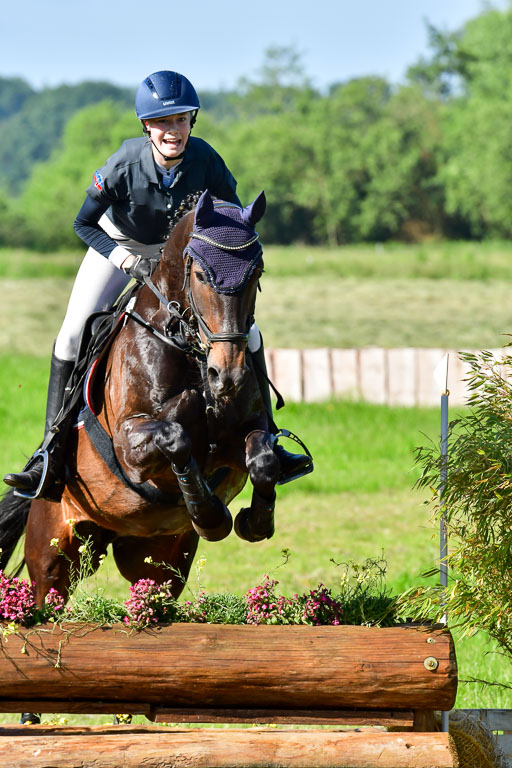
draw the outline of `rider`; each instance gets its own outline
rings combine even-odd
[[[173,213],[188,194],[207,189],[216,197],[240,205],[236,192],[236,181],[219,155],[202,139],[189,137],[200,106],[195,89],[186,77],[174,71],[158,71],[148,76],[139,86],[135,100],[135,110],[146,136],[127,140],[94,175],[85,200],[75,220],[74,230],[89,247],[76,277],[63,323],[55,343],[51,360],[45,427],[46,437],[62,406],[66,385],[73,369],[82,330],[89,314],[112,306],[132,277],[139,281],[152,274],[166,239]],[[56,455],[50,463],[49,476],[39,489],[44,471],[42,457],[31,461],[24,472],[6,474],[3,482],[29,495],[44,495],[45,490],[59,475],[60,463]],[[271,403],[260,331],[253,325],[248,342],[264,404],[272,424]],[[281,463],[280,482],[287,482],[312,470],[311,457],[286,451],[276,442],[273,448]]]

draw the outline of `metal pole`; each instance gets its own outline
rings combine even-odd
[[[440,475],[440,503],[442,511],[440,523],[440,583],[445,591],[448,584],[448,571],[446,559],[448,554],[447,527],[446,526],[446,512],[444,506],[444,495],[446,487],[448,467],[447,468],[448,452],[448,405],[449,393],[446,391],[441,394],[441,433],[440,452],[441,456]],[[449,712],[443,711],[441,714],[441,728],[443,732],[449,732]],[[447,614],[445,613],[442,619],[443,624],[447,624]]]
[[[442,587],[446,588],[448,583],[446,558],[448,553],[447,543],[446,520],[446,513],[444,507],[444,495],[446,487],[447,477],[448,430],[448,402],[449,394],[444,392],[441,396],[441,441],[440,446],[441,458],[440,481],[440,503],[442,511],[440,527],[440,582]],[[442,621],[446,624],[446,613]]]

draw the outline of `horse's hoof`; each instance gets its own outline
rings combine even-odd
[[[232,517],[228,509],[218,497],[214,496],[212,499],[212,503],[220,517],[218,524],[213,527],[206,528],[200,525],[191,518],[192,524],[197,534],[202,538],[208,541],[219,541],[227,537],[230,533],[233,527],[233,522]]]
[[[242,508],[235,518],[234,527],[236,534],[243,540],[253,543],[271,538],[274,534],[274,526],[273,515],[266,521],[264,525],[254,526],[251,522],[251,508]]]
[[[41,723],[41,719],[39,714],[33,713],[22,713],[20,719],[20,724],[25,725],[35,725]]]

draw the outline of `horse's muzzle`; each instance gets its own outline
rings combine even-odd
[[[231,368],[220,367],[214,364],[209,365],[207,371],[209,386],[214,397],[219,398],[231,396],[235,395],[240,390],[247,380],[249,373],[249,369],[245,362],[243,366]]]

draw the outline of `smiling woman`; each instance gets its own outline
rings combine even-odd
[[[163,164],[166,169],[176,167],[183,155],[191,130],[191,112],[165,116],[159,118],[143,121],[153,147],[153,153],[156,163]]]

